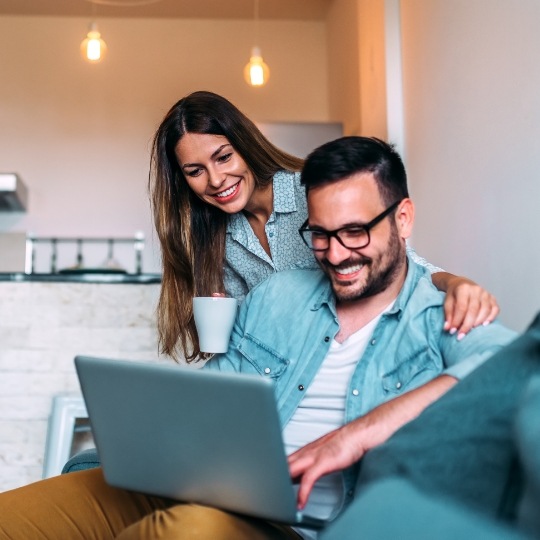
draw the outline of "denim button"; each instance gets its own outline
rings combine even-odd
[[[397,389],[400,389],[402,385],[401,382],[397,382],[395,386],[396,386]]]
[[[299,390],[302,391],[304,390],[304,385],[300,384],[298,387]]]
[[[267,366],[264,370],[265,375],[266,374],[269,374],[271,371],[272,370],[268,367]]]
[[[329,336],[326,336],[324,339],[325,342],[329,342],[330,338]]]
[[[358,396],[359,395],[359,391],[358,389],[354,389],[353,388],[352,393],[354,396]]]
[[[371,345],[375,345],[376,344],[376,340],[374,339],[371,341]]]

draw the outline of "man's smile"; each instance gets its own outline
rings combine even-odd
[[[333,269],[334,273],[338,276],[344,276],[350,278],[354,274],[360,271],[365,265],[361,263],[356,263],[343,266],[334,266]]]

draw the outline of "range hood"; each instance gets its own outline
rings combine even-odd
[[[0,212],[22,212],[26,211],[28,198],[28,194],[26,186],[16,173],[0,173]]]

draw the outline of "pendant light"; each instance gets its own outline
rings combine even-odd
[[[89,30],[85,39],[81,43],[80,48],[83,58],[90,63],[98,63],[102,61],[107,50],[107,46],[105,42],[102,38],[95,21],[95,0],[89,0],[92,6],[92,21],[89,26]]]
[[[81,43],[81,53],[86,60],[91,63],[97,63],[102,60],[107,50],[106,42],[103,40],[95,22],[91,22],[87,36]]]
[[[252,49],[249,63],[244,67],[244,77],[249,86],[258,87],[265,85],[268,80],[270,75],[270,71],[267,65],[263,60],[260,48],[256,44]],[[254,39],[256,43],[258,41],[259,19],[259,0],[254,0]]]
[[[81,53],[84,59],[91,63],[98,63],[102,61],[107,50],[107,46],[98,29],[97,24],[94,20],[90,25],[88,33],[86,37],[81,44]],[[92,5],[92,19],[95,19],[95,5],[98,4],[115,8],[119,7],[123,7],[127,8],[132,7],[145,6],[163,1],[161,0],[84,0]]]

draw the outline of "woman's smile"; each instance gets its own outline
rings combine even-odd
[[[219,135],[192,133],[185,133],[176,146],[176,155],[183,174],[188,185],[198,197],[207,203],[231,214],[243,211],[249,203],[255,189],[255,178],[242,157],[232,146],[226,137]]]
[[[221,203],[225,203],[230,201],[236,196],[239,191],[240,187],[240,180],[237,183],[224,190],[219,192],[212,195],[214,197]]]

